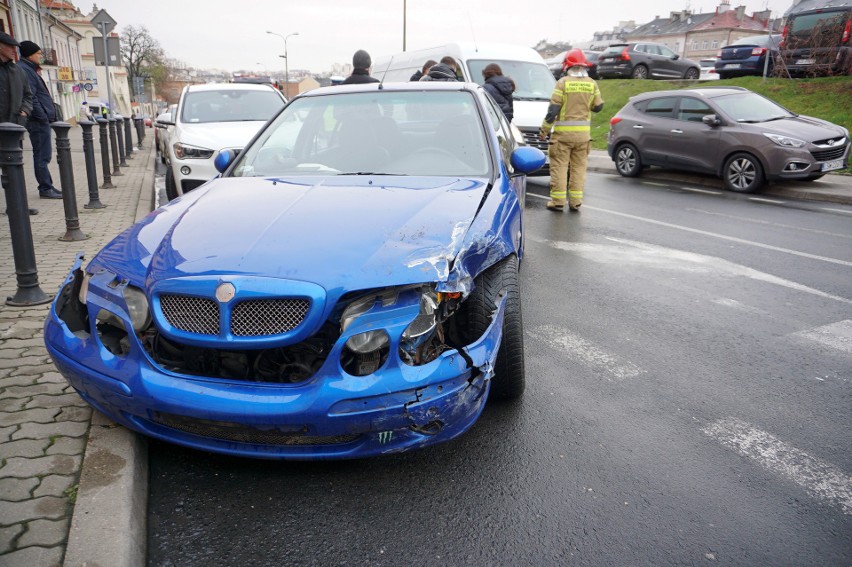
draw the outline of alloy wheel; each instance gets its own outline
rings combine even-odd
[[[740,190],[745,190],[753,184],[757,176],[755,165],[749,158],[742,157],[734,160],[730,163],[728,170],[728,178],[731,185]]]

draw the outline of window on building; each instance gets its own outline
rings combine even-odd
[[[718,40],[713,40],[712,43],[711,48],[715,50],[716,49],[719,47],[719,43]]]
[[[702,43],[702,50],[707,50],[708,48],[708,41],[706,40],[705,39]]]

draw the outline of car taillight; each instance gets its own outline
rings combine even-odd
[[[764,54],[767,50],[766,48],[753,48],[751,54],[753,56],[759,56]]]
[[[627,46],[621,53],[619,57],[620,57],[622,61],[629,61],[630,59],[630,55],[629,57],[628,50]]]
[[[844,43],[848,42],[850,38],[850,33],[852,33],[852,19],[848,20],[847,21],[842,35],[841,42]]]
[[[779,43],[779,48],[782,48],[785,44],[787,39],[789,27],[785,25],[782,32],[782,37]]]
[[[613,126],[623,120],[621,117],[615,116],[610,120],[610,125]]]

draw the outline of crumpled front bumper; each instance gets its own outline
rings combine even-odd
[[[270,384],[181,375],[161,368],[149,357],[133,334],[129,337],[133,345],[129,355],[121,358],[107,351],[93,330],[72,332],[58,314],[64,301],[76,301],[75,295],[60,291],[51,308],[45,327],[45,343],[59,371],[89,404],[119,423],[140,433],[189,447],[228,454],[264,458],[305,460],[351,458],[403,451],[447,441],[465,432],[476,420],[484,407],[502,334],[505,296],[498,301],[487,333],[464,349],[472,365],[454,349],[446,352],[426,365],[414,367],[404,364],[393,352],[382,368],[368,376],[350,376],[341,369],[339,354],[346,337],[341,337],[322,367],[312,378],[301,384]],[[92,321],[98,308],[108,307],[119,315],[126,310],[117,294],[116,304],[110,307],[102,297],[88,307]],[[75,277],[73,269],[63,288],[72,285]]]

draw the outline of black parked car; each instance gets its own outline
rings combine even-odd
[[[669,79],[698,79],[700,74],[700,66],[698,62],[681,57],[665,45],[651,42],[612,44],[598,57],[597,74],[602,78]]]
[[[772,75],[774,64],[778,57],[781,34],[767,35],[769,34],[744,37],[727,46],[722,47],[717,56],[715,66],[716,72],[722,80],[737,76],[753,75],[762,76],[768,55],[769,57],[767,75]]]

